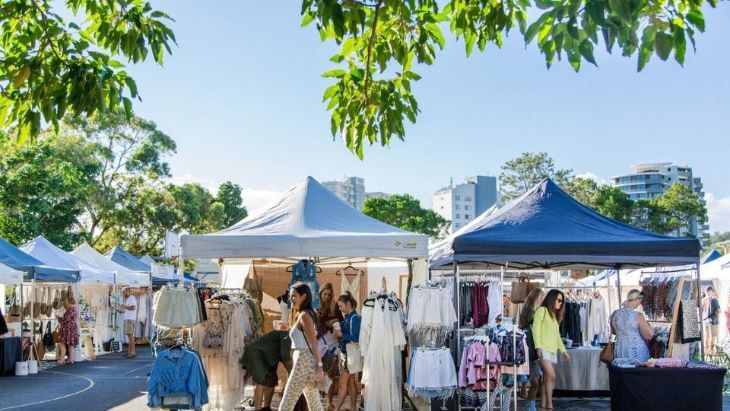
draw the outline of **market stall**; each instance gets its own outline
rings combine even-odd
[[[0,262],[12,268],[24,272],[23,281],[28,283],[29,287],[20,286],[16,288],[10,310],[9,315],[11,322],[9,326],[22,331],[29,330],[30,337],[22,337],[21,347],[29,347],[35,342],[38,329],[30,324],[35,325],[35,317],[40,316],[41,306],[34,293],[36,283],[49,284],[64,284],[77,283],[79,276],[78,270],[61,268],[44,264],[39,260],[27,254],[15,246],[0,238]],[[34,359],[38,357],[29,348],[26,355]],[[26,325],[24,321],[29,318],[31,322]]]
[[[79,327],[79,347],[84,349],[85,358],[93,358],[95,353],[92,347],[94,334],[96,333],[96,324],[97,312],[101,311],[108,316],[109,306],[107,297],[115,282],[115,271],[106,270],[73,255],[59,248],[43,237],[39,236],[20,247],[24,252],[50,265],[79,271],[79,280],[75,289],[67,290],[72,292],[75,296],[78,312],[77,322]],[[42,315],[47,317],[46,322],[53,324],[50,328],[55,328],[56,319],[55,310],[63,308],[62,298],[57,298],[64,292],[62,284],[51,284],[45,283],[40,291],[41,297],[46,308]],[[106,315],[102,323],[106,326]],[[102,337],[98,336],[97,345]],[[33,293],[39,294],[34,288]]]
[[[4,264],[0,263],[0,300],[3,302],[0,305],[0,376],[12,373],[16,362],[22,360],[22,353],[20,331],[7,327],[10,320],[10,315],[6,321],[5,314],[7,314],[5,307],[5,286],[14,287],[23,283],[23,272],[14,269]]]
[[[542,269],[637,268],[655,266],[673,266],[699,263],[699,243],[696,239],[669,237],[651,233],[614,221],[599,214],[576,201],[550,180],[544,180],[524,194],[490,215],[478,218],[449,242],[442,244],[431,253],[431,269],[453,269],[457,311],[462,303],[458,297],[461,284],[461,270],[468,269],[510,268],[519,270]],[[699,286],[699,270],[695,280]],[[513,400],[516,408],[516,393]]]
[[[138,302],[137,313],[136,342],[150,341],[153,336],[153,331],[152,320],[153,314],[152,305],[153,275],[151,266],[143,262],[120,246],[116,245],[104,254],[105,258],[135,273],[135,276],[141,284],[132,289],[132,294]],[[117,326],[120,331],[123,326],[123,317],[120,315],[116,317]],[[122,295],[118,288],[113,296],[116,301],[122,301]],[[119,332],[116,338],[120,341],[126,341],[126,336]],[[142,276],[147,276],[144,280],[138,278]],[[134,287],[133,283],[129,285]]]
[[[371,218],[350,207],[311,177],[307,177],[285,193],[270,208],[259,215],[249,217],[229,228],[216,233],[203,235],[182,235],[181,240],[181,265],[183,258],[218,258],[225,276],[229,276],[227,265],[239,266],[245,272],[254,273],[255,260],[264,264],[273,263],[290,267],[292,272],[282,271],[288,278],[282,277],[279,289],[273,294],[274,298],[287,290],[285,286],[298,268],[291,268],[297,265],[313,274],[315,284],[322,280],[318,277],[331,267],[333,276],[350,264],[353,268],[346,273],[358,272],[368,259],[390,259],[403,261],[423,259],[427,256],[427,238],[423,235],[406,232]],[[401,372],[386,374],[385,370],[368,368],[368,355],[365,354],[364,382],[370,387],[385,386],[388,390],[366,390],[365,410],[377,409],[378,404],[401,404],[401,393],[395,380],[404,378]],[[382,295],[394,309],[398,304],[393,296]],[[391,360],[401,362],[400,354]],[[333,278],[344,281],[342,276]],[[379,276],[377,282],[382,283]]]

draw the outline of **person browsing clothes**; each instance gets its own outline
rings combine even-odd
[[[118,313],[123,313],[124,323],[124,333],[127,337],[128,341],[128,347],[127,352],[123,357],[132,358],[136,356],[135,332],[137,313],[137,303],[136,299],[131,292],[131,288],[126,287],[122,289],[123,295],[123,304],[117,308]]]

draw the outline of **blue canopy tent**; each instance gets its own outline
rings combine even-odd
[[[108,251],[105,256],[116,263],[134,271],[145,272],[151,272],[151,266],[141,261],[136,257],[118,245]]]
[[[700,288],[699,256],[700,244],[697,239],[663,236],[636,228],[608,218],[583,205],[558,187],[553,181],[546,179],[500,209],[487,211],[446,240],[435,245],[430,251],[430,269],[452,269],[455,280],[457,313],[460,309],[458,288],[461,280],[460,269],[471,267],[481,269],[488,267],[501,268],[503,274],[505,267],[520,270],[546,269],[633,268],[652,266],[674,266],[690,264],[697,266],[697,289]],[[617,276],[619,301],[621,297],[620,276]]]
[[[652,266],[671,266],[699,263],[700,242],[694,238],[664,236],[639,229],[605,217],[575,200],[550,180],[544,180],[524,194],[501,208],[470,223],[468,229],[458,233],[448,241],[440,243],[431,253],[431,269],[460,264],[476,263],[480,265],[509,266],[518,269],[621,268]]]
[[[702,264],[708,263],[722,257],[722,255],[717,249],[713,249],[713,250],[704,256],[701,261]]]
[[[0,263],[4,264],[17,270],[24,272],[24,280],[34,280],[42,282],[79,282],[79,270],[52,267],[48,266],[9,243],[0,237]]]

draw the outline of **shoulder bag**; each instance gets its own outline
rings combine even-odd
[[[42,342],[47,352],[53,351],[55,348],[55,343],[53,335],[51,331],[51,321],[48,321],[46,325],[45,333],[44,333],[42,338]]]
[[[599,357],[600,361],[606,364],[610,364],[613,361],[614,357],[614,348],[615,342],[610,342],[604,346],[600,353]]]

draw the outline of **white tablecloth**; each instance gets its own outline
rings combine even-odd
[[[563,362],[562,355],[558,355],[559,361],[556,370],[556,378],[555,389],[562,390],[587,391],[609,391],[609,375],[607,366],[599,361],[601,347],[582,347],[568,350],[571,360],[570,365]]]

